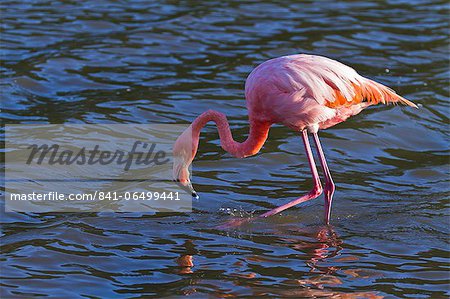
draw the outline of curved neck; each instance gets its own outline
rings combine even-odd
[[[228,121],[225,115],[219,112],[212,110],[208,110],[195,119],[191,126],[192,126],[192,133],[194,138],[198,143],[198,139],[201,129],[210,121],[214,121],[216,124],[218,129],[221,145],[223,149],[233,155],[233,156],[241,158],[253,155],[259,152],[265,141],[266,141],[271,123],[250,120],[250,130],[249,135],[245,141],[241,143],[234,140],[230,129]]]

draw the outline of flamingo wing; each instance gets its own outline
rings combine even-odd
[[[292,92],[298,91],[302,91],[308,94],[320,104],[324,105],[330,108],[335,108],[346,107],[365,102],[371,105],[380,103],[384,104],[395,103],[399,103],[418,108],[415,104],[395,93],[392,89],[374,81],[360,76],[354,69],[334,60],[322,56],[304,55],[302,54],[283,57],[286,59],[283,65],[286,71],[277,73],[277,76],[284,76],[283,80],[277,80],[280,89]]]

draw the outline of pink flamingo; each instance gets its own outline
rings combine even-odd
[[[191,192],[193,196],[198,197],[190,182],[188,168],[195,156],[198,148],[200,130],[210,121],[214,121],[217,126],[222,148],[234,156],[242,158],[257,154],[267,139],[269,130],[272,124],[281,123],[301,134],[313,179],[314,186],[310,192],[299,198],[265,213],[259,217],[271,216],[298,204],[316,198],[323,193],[325,197],[325,223],[329,224],[331,208],[335,185],[331,176],[318,135],[318,130],[328,128],[344,121],[349,117],[357,114],[370,105],[379,104],[399,103],[418,108],[414,103],[398,95],[391,89],[381,84],[361,76],[353,69],[339,62],[325,57],[301,54],[301,55],[284,56],[266,61],[254,69],[246,80],[245,93],[250,125],[249,137],[242,143],[234,141],[225,114],[212,110],[208,110],[195,119],[188,129],[178,137],[173,150],[175,160],[173,170],[174,179]],[[322,187],[309,142],[308,131],[312,135],[324,175],[326,185]]]

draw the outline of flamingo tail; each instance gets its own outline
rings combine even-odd
[[[357,80],[348,82],[347,88],[346,92],[336,87],[333,83],[327,82],[334,90],[334,96],[333,101],[327,101],[326,105],[331,108],[347,107],[364,102],[371,104],[369,105],[382,104],[403,104],[411,107],[418,108],[418,106],[412,102],[398,95],[395,91],[388,87],[372,80],[364,78],[360,78]],[[343,95],[347,93],[347,97]]]
[[[418,106],[412,102],[404,98],[396,93],[395,91],[388,87],[379,83],[369,79],[365,79],[364,84],[355,88],[357,94],[359,91],[360,96],[368,102],[372,104],[380,104],[378,103],[387,104],[395,104],[399,103],[405,105],[416,108],[418,108]]]

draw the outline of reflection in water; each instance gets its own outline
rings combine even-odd
[[[244,270],[230,275],[240,278],[236,282],[236,286],[254,285],[252,296],[261,296],[266,295],[290,297],[298,297],[313,298],[317,297],[338,298],[385,298],[375,292],[342,292],[332,291],[332,288],[345,284],[341,278],[343,273],[351,275],[355,278],[368,278],[374,276],[354,276],[355,273],[362,273],[362,269],[344,270],[334,265],[330,266],[332,260],[340,262],[351,261],[356,261],[359,259],[353,256],[339,257],[343,247],[341,246],[343,242],[332,226],[321,225],[302,228],[290,226],[287,230],[280,227],[266,236],[269,242],[275,242],[280,245],[293,249],[297,254],[298,259],[303,261],[310,269],[311,274],[303,275],[305,278],[290,279],[281,281],[282,287],[276,289],[259,285],[256,281],[246,280],[251,279],[258,278],[258,274],[254,272],[249,272],[247,268],[266,268],[268,264],[275,264],[277,260],[286,258],[282,256],[272,258],[259,255],[251,255],[245,257],[245,263],[240,262],[233,265]]]
[[[192,268],[194,265],[193,260],[193,256],[191,255],[182,255],[177,259],[177,263],[180,267],[179,272],[177,273],[184,274],[188,274],[193,273]]]
[[[343,249],[339,246],[342,244],[342,241],[334,230],[332,226],[319,226],[312,231],[308,231],[317,239],[316,243],[301,242],[290,245],[295,249],[301,251],[310,251],[311,256],[310,261],[306,264],[311,268],[311,272],[317,272],[325,274],[332,274],[338,270],[333,266],[325,267],[321,267],[319,263],[325,262],[328,258],[332,258],[339,255],[339,252]]]
[[[197,252],[195,249],[193,242],[190,240],[186,240],[183,246],[184,248],[183,253],[178,257],[176,261],[179,267],[178,272],[180,274],[189,274],[193,273],[192,268],[194,265],[193,258],[193,254]]]
[[[279,296],[314,298],[316,297],[339,298],[384,298],[373,292],[342,292],[332,291],[332,287],[338,287],[344,283],[339,274],[340,268],[335,266],[327,266],[330,260],[338,256],[343,248],[341,247],[342,241],[334,230],[332,226],[318,226],[302,229],[296,229],[289,232],[296,235],[300,235],[308,239],[282,238],[283,242],[288,246],[308,256],[309,260],[305,262],[310,268],[310,272],[315,275],[308,275],[308,278],[302,278],[284,281],[283,283],[290,286],[292,290],[279,292]]]

